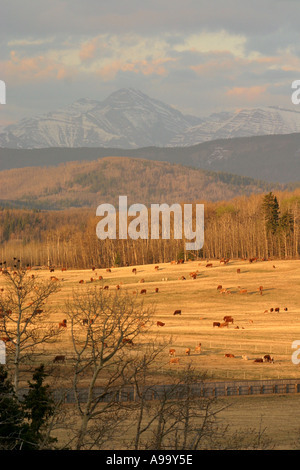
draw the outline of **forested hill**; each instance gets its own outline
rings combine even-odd
[[[122,157],[106,157],[99,160],[79,162],[70,162],[56,166],[40,167],[28,167],[20,169],[5,170],[0,172],[0,202],[1,206],[36,208],[41,209],[61,209],[73,207],[88,207],[95,208],[101,203],[117,204],[119,195],[126,195],[130,204],[138,202],[147,205],[154,203],[163,203],[192,202],[201,200],[214,201],[230,199],[236,196],[286,189],[284,185],[267,183],[249,178],[221,172],[217,173],[169,163]]]

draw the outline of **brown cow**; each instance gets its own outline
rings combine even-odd
[[[225,353],[224,356],[227,358],[234,358],[235,356],[234,355],[229,353]]]
[[[273,358],[269,355],[264,355],[263,357],[263,361],[266,362],[274,363],[274,358]]]
[[[221,290],[222,289],[222,285],[218,285],[217,290]]]
[[[284,311],[288,311],[288,308],[286,307],[285,306]]]
[[[57,363],[60,362],[64,363],[65,361],[65,356],[63,355],[58,355],[53,359],[53,363]]]
[[[241,273],[241,271],[238,267],[237,272],[237,273]]]
[[[199,343],[195,348],[195,352],[197,352],[201,353],[201,343]]]
[[[220,322],[213,322],[213,327],[220,327],[221,323],[220,325]]]
[[[101,274],[98,279],[101,280],[103,280],[103,276]]]
[[[242,289],[238,292],[241,294],[247,294],[247,289]]]
[[[67,321],[65,318],[63,321],[59,323],[59,328],[63,327],[64,328],[68,327],[67,326]]]
[[[181,315],[181,310],[175,310],[173,314],[174,315]]]
[[[253,361],[256,363],[263,363],[264,362],[262,358],[258,358]]]
[[[143,277],[139,282],[142,283],[146,282],[145,281]]]
[[[208,267],[212,267],[213,266],[212,263],[207,263],[209,264],[206,264],[207,269]]]
[[[146,289],[142,289],[140,292],[140,294],[146,294]]]
[[[106,268],[106,272],[111,272],[111,269],[110,268]]]
[[[179,364],[179,358],[172,358],[169,360],[169,364]]]
[[[169,349],[169,356],[175,356],[176,354],[176,350],[172,348],[173,349]]]
[[[84,280],[80,280],[79,283],[82,284],[84,283]]]
[[[185,354],[189,356],[191,351],[190,348],[186,348],[185,353]]]
[[[274,310],[273,308],[270,308],[270,309],[271,314]]]
[[[137,272],[136,268],[133,268],[132,271],[132,273],[136,274]]]
[[[155,288],[155,293],[158,293],[159,292],[159,288]]]
[[[109,288],[108,284],[107,286],[106,284],[103,288],[103,289],[108,290]]]
[[[230,316],[224,316],[223,320],[228,323],[232,323],[233,325],[234,321],[233,318]]]
[[[229,323],[227,322],[223,322],[225,323],[221,323],[219,327],[222,328],[223,327],[227,327],[228,328]]]
[[[157,321],[157,326],[160,326],[162,327],[166,324],[160,321]]]
[[[280,312],[280,308],[278,306],[276,309],[275,307],[275,312],[279,312],[278,313]]]
[[[159,266],[155,266],[155,267],[156,272],[159,268]]]
[[[125,344],[129,344],[133,346],[133,341],[131,339],[127,338],[123,338],[122,342]]]

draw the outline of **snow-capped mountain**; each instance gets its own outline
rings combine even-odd
[[[172,147],[177,146],[190,146],[207,141],[222,139],[263,135],[272,135],[300,133],[300,112],[295,110],[291,110],[272,107],[263,107],[261,108],[243,109],[239,110],[234,113],[225,113],[215,114],[209,117],[204,123],[188,128],[171,140],[168,145]]]
[[[122,89],[113,93],[102,102],[89,99],[80,99],[68,107],[54,112],[28,119],[23,120],[18,123],[6,127],[4,132],[0,134],[0,147],[17,148],[77,147],[97,147],[134,148],[150,146],[165,146],[179,133],[190,127],[201,123],[202,119],[189,116],[185,116],[180,112],[162,102],[150,98],[141,92],[131,89]]]
[[[15,124],[7,126],[0,134],[0,147],[27,149],[57,147],[77,148],[82,147],[95,147],[132,149],[144,147],[184,147],[218,139],[264,135],[300,133],[300,111],[269,107],[244,109],[234,112],[227,112],[215,113],[204,119],[198,117],[186,115],[162,102],[151,98],[139,91],[131,89],[121,89],[112,94],[102,102],[90,99],[80,99],[67,107],[47,114],[25,119]]]

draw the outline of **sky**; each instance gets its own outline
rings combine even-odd
[[[294,0],[173,0],[0,0],[0,79],[6,83],[6,105],[0,105],[0,127],[22,119],[62,108],[81,98],[89,98],[101,101],[120,88],[134,88],[187,114],[204,117],[216,112],[237,110],[244,107],[275,106],[299,110],[291,101],[291,82],[300,79],[300,1]]]

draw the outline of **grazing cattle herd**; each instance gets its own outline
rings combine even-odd
[[[257,294],[262,295],[261,301],[267,298],[268,288],[264,280],[259,280],[256,285],[249,287],[249,285],[233,287],[231,286],[225,287],[223,277],[217,277],[216,282],[212,287],[213,296],[216,296],[216,292],[222,294],[245,294],[239,301],[244,303],[248,301],[249,297],[253,296],[260,300]],[[245,328],[240,323],[240,317],[233,312],[233,315],[223,313],[232,312],[228,308],[222,312],[222,309],[216,307],[216,320],[209,320],[209,327],[214,329],[213,335],[217,337],[229,334],[233,330],[241,330]],[[206,353],[207,355],[208,347],[205,343],[198,342],[197,344],[186,341],[184,345],[179,346],[174,342],[176,348],[169,348],[169,364],[174,365],[179,365],[181,360],[183,364],[187,359],[179,359],[178,355],[193,358],[199,362]],[[146,283],[143,289],[133,291],[134,296],[139,293],[147,298],[152,294],[159,294],[154,298],[159,299],[164,288],[152,287],[150,283],[153,279],[148,279],[145,271],[141,268],[130,268],[133,275],[136,276],[138,272],[145,276],[141,279],[135,278],[135,283]],[[220,356],[226,359],[235,359],[227,362],[230,363],[240,358],[244,361],[251,361],[254,363],[266,364],[267,363],[274,364],[274,357],[269,354],[266,354],[260,357],[252,357],[248,354],[243,354],[237,355],[235,349],[234,352],[224,352]],[[198,270],[185,270],[184,275],[179,272],[183,269],[177,267],[176,274],[172,280],[178,283],[178,280],[185,280],[184,287],[188,284],[188,280],[193,281],[198,281],[192,284],[196,286],[201,283],[202,275]],[[186,306],[176,300],[176,307],[181,307],[174,310],[171,306],[169,311],[165,313],[170,319],[175,316],[184,317],[177,319],[173,319],[173,323],[177,326],[182,324],[183,326],[187,325]],[[123,290],[124,286],[120,279],[116,280],[112,279],[112,276],[105,276],[107,284],[101,286],[105,290]],[[281,315],[276,315],[276,318],[280,318],[284,312],[288,312],[288,307],[281,305],[277,307],[275,301],[272,308],[264,309],[269,306],[265,304],[262,313],[281,313]],[[162,320],[156,320],[157,334],[165,332],[169,327],[168,321],[162,315]],[[207,277],[218,268],[221,271],[228,269],[213,264],[208,260],[201,266],[212,269],[207,271]],[[89,277],[86,279],[82,279],[75,281],[82,285],[98,281],[104,281],[103,275],[96,277]],[[246,280],[245,271],[239,268],[233,271],[235,279],[239,279],[239,284],[241,279]],[[53,359],[53,363],[64,364],[66,361],[66,355],[56,355]],[[230,296],[220,296],[217,301],[222,303],[231,301]],[[125,345],[136,346],[130,338],[123,338],[122,343]],[[155,265],[152,273],[154,278],[156,272],[164,271],[164,267]],[[67,329],[67,320],[65,319],[58,323],[59,329]],[[228,257],[219,261],[224,266],[230,265]],[[253,324],[255,328],[256,321],[247,318],[249,330]],[[92,324],[93,320],[83,319],[81,325],[88,325]],[[176,261],[171,261],[171,265],[181,265],[185,262],[182,260]],[[0,340],[7,343],[11,342],[10,338],[3,336]],[[33,312],[38,315],[44,311],[40,309],[37,309]],[[255,258],[250,258],[248,263],[254,263],[258,260]],[[58,277],[52,276],[49,278],[53,281],[58,281]],[[0,317],[4,317],[7,313],[0,310]],[[112,273],[112,268],[105,268],[107,273]],[[173,285],[174,299],[176,292],[176,287]],[[52,273],[56,270],[52,267],[48,270]],[[64,267],[60,270],[66,272],[68,268]],[[97,268],[92,266],[93,274]],[[168,278],[165,277],[161,280],[168,281]],[[118,284],[113,284],[112,281],[120,283]],[[265,285],[259,285],[261,281]],[[204,344],[204,354],[203,351],[202,344]],[[234,333],[235,336],[241,333]],[[235,273],[240,274],[237,277]],[[160,328],[164,329],[160,332]],[[218,332],[219,329],[224,330]]]

